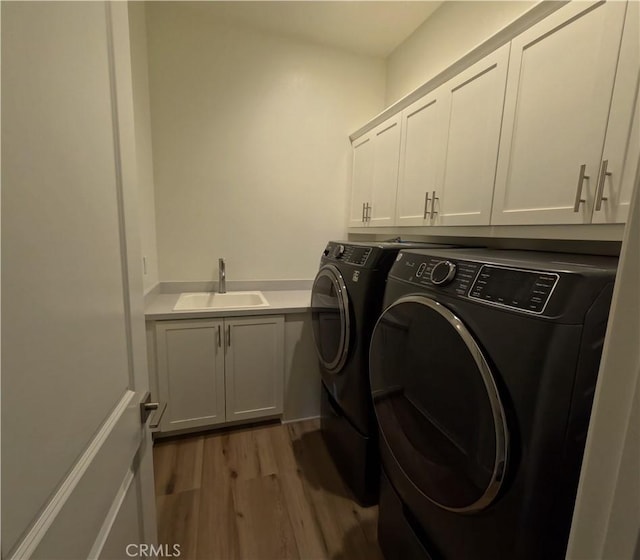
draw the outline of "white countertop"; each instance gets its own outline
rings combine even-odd
[[[145,307],[145,319],[152,320],[185,319],[265,315],[302,313],[308,311],[310,307],[311,290],[285,290],[271,291],[261,290],[269,305],[265,307],[243,308],[230,308],[215,310],[186,310],[174,311],[173,309],[181,293],[158,294],[151,297]]]

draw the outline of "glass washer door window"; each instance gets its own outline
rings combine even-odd
[[[371,343],[370,374],[373,399],[381,434],[400,468],[427,499],[447,510],[471,513],[486,508],[497,496],[504,477],[508,453],[508,435],[503,408],[493,376],[481,350],[466,327],[448,308],[429,298],[421,296],[407,296],[386,309],[376,325]]]
[[[312,290],[311,300],[313,333],[316,349],[319,359],[324,368],[332,373],[338,373],[342,368],[348,355],[350,335],[349,300],[348,295],[344,281],[338,269],[332,265],[324,265],[316,276]]]

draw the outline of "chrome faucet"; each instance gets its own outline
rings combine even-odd
[[[219,272],[218,289],[218,293],[226,293],[226,279],[225,262],[223,258],[219,258]]]

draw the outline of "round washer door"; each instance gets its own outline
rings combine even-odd
[[[331,373],[338,373],[342,368],[348,355],[350,335],[350,305],[347,290],[342,276],[337,268],[332,265],[326,265],[321,268],[316,276],[312,289],[311,300],[313,332],[316,350],[322,366]]]
[[[502,484],[508,457],[508,432],[503,408],[493,375],[480,348],[467,328],[447,307],[429,298],[421,296],[406,296],[387,308],[378,320],[372,339],[370,354],[370,376],[373,400],[381,434],[398,466],[413,484],[428,500],[449,511],[472,513],[486,508],[496,497]]]

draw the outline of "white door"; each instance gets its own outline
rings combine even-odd
[[[160,427],[163,432],[212,425],[225,422],[225,391],[223,333],[224,323],[222,319],[198,319],[194,320],[160,321],[156,322],[156,343],[159,390],[160,400],[168,404]]]
[[[444,156],[443,103],[444,88],[437,88],[402,111],[402,135],[400,153],[400,166],[396,210],[396,225],[432,225],[432,196],[437,187],[437,180],[440,175]]]
[[[605,134],[626,4],[622,2],[571,2],[517,37],[512,41],[492,218],[492,224],[553,224],[586,223],[591,221],[596,181]]]
[[[378,126],[373,133],[373,173],[370,208],[367,220],[370,226],[386,226],[393,225],[395,217],[395,209],[398,178],[400,143],[401,114],[397,114]]]
[[[226,417],[228,422],[281,414],[283,410],[284,346],[284,318],[280,316],[265,316],[263,317],[244,317],[225,320],[226,330],[225,334],[226,348],[225,370],[226,392]]]
[[[155,515],[150,433],[141,422],[140,403],[147,387],[141,272],[134,191],[136,172],[126,3],[11,3],[2,3],[2,531],[2,558],[7,559],[125,558],[141,544],[155,544]]]
[[[443,142],[446,148],[446,157],[436,189],[436,199],[433,203],[437,212],[437,225],[488,225],[490,221],[503,110],[509,51],[509,44],[503,46],[461,73],[444,85],[444,103],[446,118],[444,128],[446,132]]]
[[[349,220],[348,227],[361,227],[366,225],[368,206],[371,201],[371,191],[373,176],[373,157],[372,138],[370,134],[354,141],[352,147],[353,152],[351,196]]]
[[[597,178],[596,195],[592,223],[624,223],[628,215],[633,187],[635,183],[640,157],[640,102],[639,91],[640,69],[640,3],[633,1],[628,5],[622,44],[614,88],[602,160]]]

